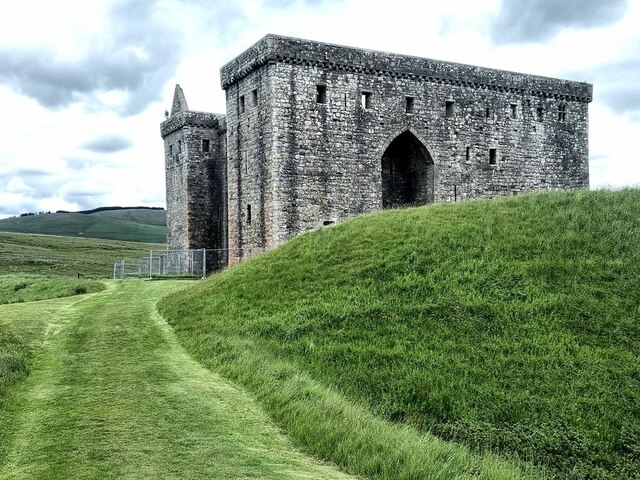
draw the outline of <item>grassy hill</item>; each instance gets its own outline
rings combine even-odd
[[[413,433],[428,432],[481,453],[494,452],[523,459],[559,478],[638,478],[640,470],[640,189],[619,191],[553,193],[381,212],[299,237],[280,248],[217,275],[200,284],[163,300],[159,306],[188,350],[203,364],[219,371],[251,390],[294,441],[322,458],[330,459],[355,473],[374,478],[422,478],[433,463],[453,468],[444,474],[430,471],[430,478],[453,478],[456,472],[471,476],[468,470],[451,467],[458,457],[437,454]],[[353,413],[360,408],[409,430],[388,430],[367,413]]]
[[[58,236],[3,232],[0,231],[0,274],[17,273],[30,273],[50,275],[75,275],[81,273],[86,276],[101,277],[111,277],[114,262],[123,258],[134,258],[146,256],[151,249],[162,249],[167,247],[163,244],[133,242],[88,238],[77,238]]]
[[[166,243],[166,214],[165,210],[145,209],[120,209],[118,210],[104,210],[89,214],[81,213],[64,213],[46,214],[9,218],[0,220],[0,231],[83,237],[130,241],[157,243]]]

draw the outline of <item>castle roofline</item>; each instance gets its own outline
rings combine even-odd
[[[281,63],[319,67],[324,69],[356,73],[416,79],[421,81],[462,86],[487,90],[510,91],[516,93],[584,102],[591,102],[593,87],[588,83],[539,76],[469,65],[406,55],[363,49],[276,35],[268,34],[248,49],[226,64],[221,69],[221,85],[224,90],[267,63]]]
[[[180,111],[172,113],[170,117],[161,123],[160,128],[162,138],[186,126],[193,126],[219,129],[221,132],[226,131],[226,115],[186,110],[188,111]]]

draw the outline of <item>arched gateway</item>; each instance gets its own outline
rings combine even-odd
[[[394,208],[407,205],[419,205],[433,202],[434,194],[434,165],[433,160],[426,148],[411,131],[405,131],[393,140],[382,155],[382,208]]]

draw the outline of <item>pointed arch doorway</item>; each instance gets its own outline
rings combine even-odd
[[[399,135],[389,144],[382,157],[382,205],[384,209],[413,205],[420,205],[433,202],[434,194],[434,162],[427,149],[414,134],[409,131],[405,131]]]

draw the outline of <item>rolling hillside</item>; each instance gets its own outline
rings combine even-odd
[[[31,273],[49,275],[70,275],[75,276],[77,272],[86,276],[101,277],[111,277],[114,262],[123,258],[134,258],[146,256],[151,249],[162,249],[167,247],[163,244],[133,242],[88,238],[77,238],[58,236],[6,232],[0,231],[0,275],[7,274]]]
[[[88,214],[82,213],[62,213],[34,215],[4,219],[0,220],[0,231],[96,238],[140,242],[162,243],[166,242],[166,214],[164,210],[146,209],[120,209],[116,210],[103,210]]]
[[[550,473],[555,478],[623,479],[640,477],[640,199],[640,190],[553,193],[380,212],[302,236],[273,251],[234,267],[161,302],[160,307],[183,344],[199,361],[251,390],[296,444],[355,473],[373,478],[453,478],[455,471],[424,474],[431,463],[419,463],[430,455],[443,465],[456,462],[453,454],[446,460],[421,444],[418,435],[427,432],[481,453],[496,452],[508,457],[514,456]],[[409,430],[384,429],[371,415]]]

